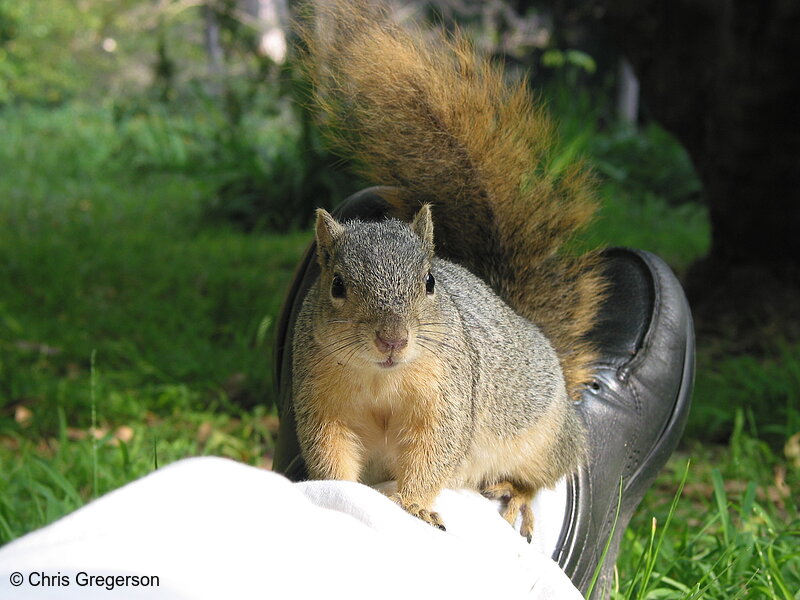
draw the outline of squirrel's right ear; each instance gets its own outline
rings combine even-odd
[[[415,216],[411,224],[412,229],[422,240],[431,259],[434,254],[433,222],[430,205],[425,203]]]
[[[337,238],[341,236],[344,231],[344,227],[339,223],[325,210],[320,208],[316,212],[317,217],[315,229],[316,231],[317,253],[321,267],[325,268],[329,264],[333,244]]]

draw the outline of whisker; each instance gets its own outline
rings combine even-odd
[[[421,327],[417,329],[417,333],[429,333],[433,335],[438,335],[444,337],[453,337],[453,332],[449,330],[433,329],[429,329],[425,327]]]
[[[336,352],[347,347],[352,344],[356,343],[360,341],[358,337],[356,337],[343,340],[341,340],[322,349],[331,352]]]
[[[336,341],[322,348],[323,351],[327,351],[326,354],[342,349],[353,343],[359,341],[359,336],[354,336],[348,338],[336,340]]]
[[[328,350],[316,359],[313,366],[317,365],[323,360],[336,353],[346,350],[351,346],[357,349],[360,345],[360,336],[352,336],[348,339],[344,340],[338,340],[329,345],[324,347],[323,350]]]
[[[452,324],[445,322],[420,322],[419,324],[418,322],[418,327],[434,327],[438,326],[450,328]]]
[[[456,339],[455,336],[444,334],[439,332],[424,330],[417,330],[417,337],[427,337],[432,340],[443,341]]]
[[[418,333],[428,334],[441,336],[446,338],[450,338],[455,337],[451,333],[437,330],[426,329],[418,329],[417,332]]]
[[[347,365],[351,359],[355,356],[356,353],[359,348],[358,346],[354,346],[354,347],[346,356],[342,364]]]
[[[418,345],[435,356],[439,356],[438,352],[439,348],[429,347],[426,343],[422,342],[418,342]]]
[[[454,346],[443,341],[438,339],[432,338],[425,336],[418,336],[418,342],[421,346],[425,347],[422,342],[428,342],[434,344],[439,347],[445,347],[455,351],[459,351],[459,349]]]

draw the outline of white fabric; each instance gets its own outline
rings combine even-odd
[[[323,481],[293,484],[282,476],[223,459],[206,457],[187,459],[161,469],[95,501],[51,525],[0,548],[0,598],[90,598],[213,599],[341,597],[360,598],[475,597],[491,593],[503,598],[582,598],[555,562],[522,539],[498,514],[494,505],[473,492],[445,490],[435,504],[449,530],[441,532],[407,514],[377,490],[356,483]],[[110,592],[105,581],[86,586],[87,575],[157,575],[158,587],[135,587],[131,578]],[[10,582],[16,572],[24,582],[16,588]]]

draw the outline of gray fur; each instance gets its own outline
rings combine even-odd
[[[437,425],[434,455],[424,467],[435,482],[425,485],[480,485],[506,478],[533,489],[551,485],[579,463],[583,437],[581,423],[568,396],[557,354],[537,326],[520,316],[498,298],[486,284],[464,268],[431,255],[433,247],[432,231],[421,214],[412,226],[392,219],[380,223],[348,222],[331,237],[317,235],[323,271],[302,305],[294,337],[294,397],[300,443],[313,477],[325,477],[328,473],[319,466],[315,419],[322,403],[308,374],[320,364],[369,372],[374,331],[385,331],[397,335],[410,330],[420,362],[434,357],[444,365],[441,380],[434,383],[446,401],[431,418]],[[470,467],[505,442],[524,435],[546,419],[553,421],[552,444],[542,442],[543,466],[530,473],[525,468],[526,457],[519,457],[519,464],[476,474]],[[360,479],[385,476],[398,477],[395,458],[377,455],[365,457]],[[333,298],[330,291],[334,274],[342,278],[347,292],[345,300]],[[433,295],[426,294],[425,279],[429,270],[436,281]],[[378,466],[371,472],[368,463]]]

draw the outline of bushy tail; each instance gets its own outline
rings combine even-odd
[[[476,54],[468,41],[459,33],[448,34],[398,28],[373,1],[326,0],[318,2],[300,30],[308,51],[306,63],[314,85],[315,99],[335,150],[355,162],[359,173],[376,184],[401,188],[392,202],[399,218],[409,219],[424,201],[433,205],[437,251],[481,276],[511,307],[540,326],[558,351],[569,389],[574,395],[587,378],[594,353],[584,337],[594,322],[603,291],[602,277],[595,255],[567,256],[562,247],[593,215],[595,208],[591,175],[578,160],[569,165],[555,164],[553,152],[557,142],[552,121],[532,98],[527,81],[509,85],[502,69]]]

